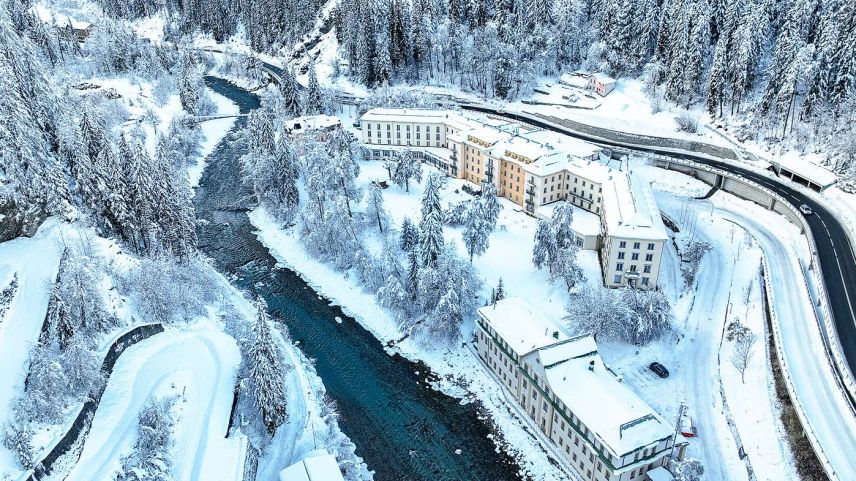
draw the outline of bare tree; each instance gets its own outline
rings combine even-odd
[[[753,348],[757,338],[756,334],[749,332],[744,335],[737,338],[733,353],[731,359],[733,365],[741,374],[741,380],[745,385],[745,372],[754,352]]]

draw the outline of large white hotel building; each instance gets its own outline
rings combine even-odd
[[[360,118],[361,138],[367,158],[383,159],[400,150],[411,150],[425,162],[433,165],[452,177],[464,179],[480,186],[490,182],[496,185],[499,194],[533,215],[550,216],[552,203],[565,200],[575,207],[573,228],[580,248],[599,250],[604,285],[611,287],[630,285],[641,288],[656,288],[664,244],[668,237],[649,185],[630,172],[609,165],[609,160],[598,146],[552,132],[476,115],[468,115],[448,110],[402,109],[378,109],[369,110]]]
[[[675,433],[675,425],[666,421],[622,382],[603,362],[594,339],[588,335],[569,337],[556,323],[537,312],[530,304],[519,298],[507,298],[479,309],[476,333],[476,347],[478,356],[541,432],[554,446],[566,465],[572,466],[582,479],[589,481],[645,481],[664,478],[671,479],[664,469],[673,450],[679,459],[683,457],[687,441]]]

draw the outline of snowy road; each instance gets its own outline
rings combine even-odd
[[[781,225],[772,224],[766,216],[750,216],[739,210],[718,204],[717,211],[748,229],[762,245],[771,273],[771,282],[777,301],[772,307],[778,318],[788,370],[800,394],[799,400],[807,416],[810,427],[814,432],[831,464],[837,468],[837,473],[839,480],[856,480],[856,420],[851,416],[849,407],[837,384],[835,375],[826,355],[820,333],[800,267],[798,253],[806,259],[807,251],[801,238],[788,238],[781,235]]]
[[[240,478],[240,470],[243,459],[236,439],[226,439],[232,401],[236,370],[240,362],[240,353],[234,340],[211,326],[186,332],[169,330],[139,343],[122,354],[107,385],[79,460],[66,479],[70,481],[86,481],[111,479],[119,467],[121,457],[128,453],[136,438],[137,418],[147,400],[153,396],[178,395],[177,409],[178,417],[174,430],[174,473],[176,481],[232,481]]]
[[[18,273],[18,288],[3,319],[0,319],[0,396],[0,426],[5,426],[11,412],[9,404],[24,383],[28,350],[36,342],[46,314],[51,286],[56,277],[62,249],[57,231],[62,226],[53,219],[48,219],[33,238],[20,237],[0,244],[0,272]],[[0,442],[0,466],[16,466],[17,462]],[[5,474],[0,469],[0,479]]]

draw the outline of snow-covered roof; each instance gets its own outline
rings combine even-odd
[[[541,348],[535,351],[532,355],[537,356],[542,366],[548,368],[558,363],[564,362],[568,360],[597,353],[598,348],[594,339],[591,335],[586,334],[563,341],[554,342],[552,345]]]
[[[639,448],[656,443],[672,434],[673,426],[667,422],[623,383],[606,367],[598,354],[594,353],[589,355],[575,358],[546,367],[545,374],[550,388],[558,399],[617,456],[622,456]]]
[[[573,231],[582,236],[596,236],[601,234],[601,221],[598,215],[572,205],[573,212],[572,223],[571,227]],[[536,215],[547,219],[552,218],[554,208],[562,203],[560,202],[554,202],[554,203],[543,205],[537,208]]]
[[[288,121],[286,127],[290,133],[299,133],[312,130],[330,129],[341,125],[341,120],[337,117],[325,115],[314,115],[312,116],[304,116],[295,118]]]
[[[522,356],[540,348],[570,339],[555,323],[536,310],[531,304],[519,297],[509,297],[487,306],[478,309],[478,313],[498,334],[518,356]]]
[[[583,88],[586,86],[587,80],[584,76],[577,73],[566,73],[561,75],[560,80],[561,83],[571,86]]]
[[[345,481],[334,456],[327,453],[324,449],[312,452],[304,459],[280,471],[279,476],[279,481]]]
[[[41,4],[36,4],[29,10],[33,13],[41,20],[46,23],[52,24],[58,26],[63,27],[71,25],[74,30],[84,30],[88,29],[93,25],[89,22],[81,21],[69,16],[57,13],[51,10],[47,7]]]
[[[508,133],[494,127],[482,126],[470,130],[466,132],[466,136],[471,136],[490,145],[494,145],[497,143],[511,138],[511,134]]]
[[[605,74],[600,72],[595,73],[591,74],[591,78],[595,79],[599,83],[606,85],[615,83],[615,79]]]
[[[659,211],[649,184],[645,183],[639,176],[622,171],[613,171],[610,182],[604,184],[602,195],[605,221],[607,234],[612,236],[648,240],[666,240],[668,236]]]
[[[786,155],[771,161],[772,163],[781,167],[803,178],[808,180],[824,189],[834,184],[837,180],[837,176],[831,171],[808,160],[803,158]]]
[[[670,472],[663,467],[656,467],[646,473],[651,481],[674,481],[674,478]]]
[[[449,118],[460,117],[458,113],[450,110],[418,109],[377,108],[376,108],[368,111],[361,117],[360,122],[402,122],[425,123],[445,123]]]

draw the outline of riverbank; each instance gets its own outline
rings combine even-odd
[[[490,439],[491,429],[486,422],[480,421],[478,408],[434,390],[424,383],[427,369],[400,356],[390,356],[378,340],[353,319],[322,297],[293,272],[278,266],[278,262],[258,240],[247,216],[248,189],[241,183],[239,146],[231,142],[232,132],[217,146],[209,157],[194,199],[199,224],[198,233],[200,249],[211,258],[215,268],[229,278],[231,284],[246,292],[263,297],[267,302],[272,316],[283,321],[295,343],[313,364],[338,415],[338,426],[356,447],[356,454],[365,460],[377,480],[444,480],[481,479],[518,480],[518,467],[508,455],[498,451]],[[210,87],[237,104],[243,114],[259,106],[258,97],[234,85],[209,77],[207,81]],[[242,128],[246,119],[236,120],[235,129]]]

